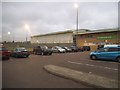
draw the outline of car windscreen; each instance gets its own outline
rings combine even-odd
[[[64,48],[58,46],[55,48],[62,49]]]
[[[64,47],[66,49],[70,49],[68,47]]]
[[[46,46],[41,46],[42,49],[48,49],[48,47]]]

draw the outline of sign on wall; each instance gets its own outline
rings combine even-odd
[[[116,36],[101,36],[96,38],[99,40],[103,40],[108,39],[116,39],[118,37]]]

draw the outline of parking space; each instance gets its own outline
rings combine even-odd
[[[84,72],[90,73],[101,76],[113,79],[118,79],[118,65],[119,63],[111,61],[95,60],[90,60],[89,57],[89,52],[85,51],[87,52],[66,53],[54,53],[51,55],[30,55],[29,58],[10,58],[10,60],[3,61],[3,82],[3,87],[6,88],[22,87],[31,88],[37,88],[35,87],[42,88],[55,88],[53,87],[59,88],[64,87],[62,88],[69,87],[73,88],[90,87],[88,86],[80,83],[76,83],[76,82],[52,75],[46,72],[43,68],[43,66],[51,64],[54,65],[65,67],[76,70]]]

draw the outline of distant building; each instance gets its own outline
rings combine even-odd
[[[89,46],[94,50],[96,50],[98,45],[105,44],[120,44],[120,30],[117,28],[110,28],[112,29],[107,29],[93,30],[85,32],[81,32],[77,34],[77,38],[76,39],[77,45],[78,47],[83,46]]]
[[[94,30],[83,29],[79,29],[78,32],[75,30],[64,31],[51,33],[40,35],[36,35],[31,37],[31,43],[39,44],[43,44],[50,45],[48,44],[57,45],[69,45],[69,46],[73,44],[74,41],[73,36],[76,36],[76,43],[78,47],[85,46],[89,46],[94,49],[96,49],[97,45],[102,44],[119,44],[120,42],[120,32],[118,28],[112,28],[108,29],[104,29]]]
[[[73,38],[72,34],[73,36],[73,31],[71,30],[67,31],[64,31],[51,33],[40,35],[36,35],[31,37],[31,43],[44,44],[72,44],[73,42]]]

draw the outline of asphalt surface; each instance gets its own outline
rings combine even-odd
[[[9,60],[3,61],[2,64],[2,87],[5,88],[93,88],[88,85],[81,83],[74,82],[74,81],[59,77],[51,74],[47,72],[43,69],[43,66],[51,64],[54,65],[65,67],[83,72],[90,73],[101,76],[113,79],[118,80],[118,65],[119,63],[111,61],[95,60],[90,60],[89,57],[89,53],[91,52],[78,52],[76,53],[68,53],[58,54],[56,53],[50,56],[31,55],[29,58],[12,58]]]

